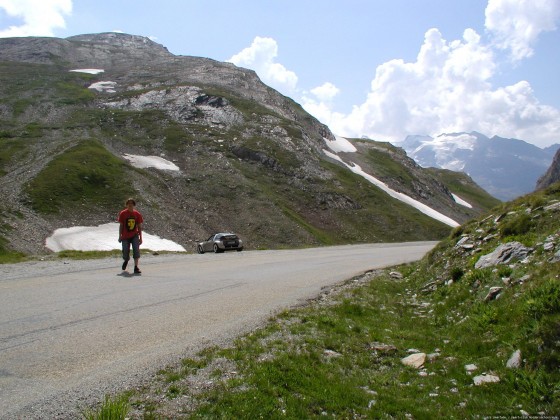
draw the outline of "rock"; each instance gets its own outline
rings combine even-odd
[[[428,293],[437,290],[437,281],[432,281],[422,286],[422,287],[420,291],[423,293]]]
[[[393,271],[389,274],[391,278],[398,279],[402,279],[403,277],[403,275],[399,272]]]
[[[531,276],[528,274],[518,279],[512,280],[510,283],[510,285],[515,285],[522,284],[529,280],[530,280]]]
[[[491,234],[489,235],[488,235],[482,239],[483,242],[487,242],[499,236],[496,234]]]
[[[469,373],[470,373],[478,369],[478,367],[474,364],[467,364],[469,365],[465,365],[465,370]]]
[[[554,243],[552,242],[545,242],[543,246],[544,251],[552,251],[555,247]]]
[[[333,350],[327,349],[322,353],[327,357],[330,358],[334,357],[338,357],[342,356],[341,354]]]
[[[456,243],[455,248],[459,249],[470,250],[474,249],[475,245],[470,242],[470,237],[466,236],[464,236]]]
[[[500,378],[496,376],[492,375],[478,375],[480,376],[475,376],[473,379],[474,385],[478,386],[482,385],[486,383],[496,383],[500,381]]]
[[[505,244],[502,244],[495,249],[492,253],[481,256],[475,265],[476,269],[491,267],[500,264],[506,264],[512,261],[522,260],[525,259],[532,250],[531,248],[528,248],[518,242],[510,242]]]
[[[516,369],[520,367],[522,362],[521,357],[521,352],[520,350],[516,350],[511,356],[507,362],[505,367],[512,369]]]
[[[496,299],[503,289],[502,287],[491,287],[488,294],[487,295],[484,300],[486,302]]]
[[[555,203],[545,207],[544,210],[549,211],[556,211],[560,210],[560,202],[557,202]]]
[[[387,353],[396,352],[398,348],[393,345],[386,344],[377,342],[375,342],[370,345],[370,349],[376,351],[384,353]]]
[[[503,213],[499,215],[494,219],[494,223],[496,224],[500,222],[507,214],[508,213]]]
[[[426,358],[426,354],[424,353],[415,353],[402,359],[401,361],[404,365],[412,367],[417,369],[421,367],[422,367],[425,362]]]

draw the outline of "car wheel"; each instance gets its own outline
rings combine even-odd
[[[214,244],[213,248],[215,253],[219,253],[220,251],[220,250],[217,244]]]
[[[204,251],[201,245],[198,245],[197,250],[199,254],[203,254],[204,252]]]
[[[239,252],[243,251],[243,248],[239,248],[238,247],[237,252]]]

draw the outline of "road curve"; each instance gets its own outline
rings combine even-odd
[[[136,276],[121,272],[119,259],[113,258],[96,261],[51,261],[0,266],[0,419],[38,418],[57,413],[71,413],[92,398],[102,398],[104,393],[130,385],[169,363],[209,345],[223,343],[260,325],[276,312],[318,295],[321,289],[373,269],[419,260],[434,246],[435,242],[408,243],[352,245],[299,250],[238,252],[223,254],[146,256],[141,259],[143,275]]]

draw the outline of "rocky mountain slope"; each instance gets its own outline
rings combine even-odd
[[[537,180],[546,172],[559,145],[543,149],[521,140],[503,138],[496,136],[490,138],[477,132],[464,133],[443,134],[435,138],[428,136],[409,136],[398,145],[404,148],[411,157],[424,167],[433,167],[465,172],[479,185],[491,194],[501,200],[510,200],[533,191]]]
[[[560,148],[556,153],[553,160],[551,165],[547,171],[537,182],[536,189],[539,190],[546,188],[551,185],[555,183],[560,181]]]
[[[449,233],[450,227],[373,185],[367,178],[350,170],[356,161],[364,172],[377,177],[393,190],[398,191],[460,223],[495,205],[496,201],[463,174],[420,169],[402,150],[383,143],[350,140],[357,151],[326,154],[328,142],[336,140],[330,130],[304,111],[298,104],[263,84],[254,72],[205,58],[175,56],[146,37],[109,33],[66,38],[9,38],[0,40],[0,195],[0,252],[43,253],[45,240],[58,227],[91,226],[114,221],[127,196],[134,196],[145,217],[145,230],[193,249],[193,242],[215,231],[234,231],[244,239],[248,249],[269,248],[357,242],[394,241],[441,238]],[[175,165],[178,170],[139,167],[126,158],[155,156]],[[468,202],[470,207],[458,203],[456,196]]]

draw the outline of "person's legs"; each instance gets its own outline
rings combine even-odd
[[[128,262],[130,258],[130,245],[131,243],[129,239],[124,239],[121,241],[122,247],[122,253],[124,262],[123,262],[122,266],[122,270],[125,270],[127,266]]]
[[[140,256],[140,252],[139,248],[140,244],[139,243],[139,239],[138,234],[131,239],[132,246],[134,262],[135,266],[134,269],[135,273],[139,273],[141,272],[138,266]]]

